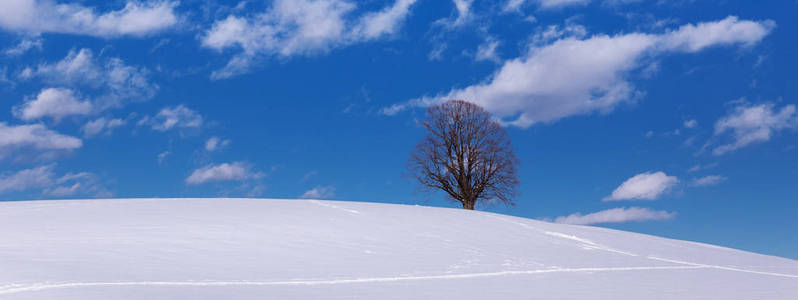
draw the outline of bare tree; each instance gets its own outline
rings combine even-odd
[[[513,151],[505,128],[492,119],[490,114],[478,105],[459,100],[452,100],[430,107],[423,125],[427,130],[427,134],[411,154],[407,167],[425,190],[443,190],[451,198],[462,203],[464,209],[474,210],[476,202],[495,201],[514,206],[513,198],[519,183],[516,172],[516,165],[520,163]]]

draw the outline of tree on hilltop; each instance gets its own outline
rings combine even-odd
[[[499,202],[509,205],[514,205],[513,199],[519,184],[516,168],[519,162],[512,149],[506,129],[493,119],[490,114],[478,105],[460,100],[452,100],[429,107],[423,126],[427,129],[425,137],[419,142],[410,156],[407,167],[424,190],[442,190],[453,200],[460,202],[464,209],[473,210],[477,203],[492,202]]]

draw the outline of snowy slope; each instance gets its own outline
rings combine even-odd
[[[302,200],[238,199],[121,199],[99,200],[0,202],[0,299],[427,299],[798,299],[798,261],[701,244],[593,227],[562,225],[490,213],[439,208],[369,203]]]

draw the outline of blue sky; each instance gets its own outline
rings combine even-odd
[[[798,171],[797,55],[796,2],[567,0],[438,1],[418,0],[376,1],[319,0],[285,1],[83,1],[14,0],[0,2],[0,200],[126,197],[214,197],[315,198],[457,207],[439,194],[418,194],[404,167],[408,154],[425,132],[418,126],[427,106],[455,97],[484,106],[506,125],[520,161],[520,193],[515,207],[487,206],[484,210],[560,222],[597,225],[798,258],[798,192],[795,187]]]

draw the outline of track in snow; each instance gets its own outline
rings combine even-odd
[[[386,282],[445,279],[457,279],[515,275],[524,275],[569,272],[602,272],[625,271],[654,270],[675,270],[712,268],[712,266],[663,266],[661,267],[632,267],[610,268],[581,268],[511,271],[462,274],[452,274],[421,276],[404,276],[349,279],[317,280],[273,281],[154,281],[124,282],[81,282],[59,283],[14,284],[6,288],[0,287],[0,295],[64,288],[99,287],[130,286],[193,286],[197,287],[240,286],[286,286],[319,285]]]
[[[650,259],[680,264],[682,266],[636,267],[598,268],[563,268],[536,270],[507,271],[476,273],[417,276],[403,276],[348,279],[314,280],[266,281],[142,281],[120,282],[79,282],[57,283],[11,284],[7,286],[0,286],[0,295],[65,288],[137,286],[175,286],[198,287],[243,286],[297,286],[366,283],[424,280],[455,279],[519,275],[529,275],[551,273],[591,272],[607,272],[630,271],[659,270],[715,269],[772,276],[791,278],[798,278],[796,275],[757,271],[735,268],[686,262],[649,256]]]

